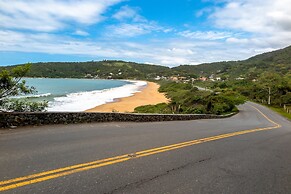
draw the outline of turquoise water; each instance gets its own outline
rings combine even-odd
[[[138,91],[140,87],[144,86],[147,83],[140,81],[107,80],[83,79],[61,79],[39,78],[25,78],[26,82],[28,86],[32,86],[36,88],[37,92],[36,94],[25,96],[32,100],[45,100],[49,101],[49,106],[48,111],[83,111],[105,103],[114,101],[114,99],[129,96]]]
[[[64,79],[42,78],[23,78],[25,79],[28,86],[32,86],[36,88],[37,92],[37,94],[33,96],[39,97],[38,96],[38,95],[43,96],[53,96],[51,97],[63,96],[72,93],[84,92],[87,91],[100,90],[118,87],[128,84],[130,84],[131,83],[127,81],[113,80],[105,80],[77,79]]]

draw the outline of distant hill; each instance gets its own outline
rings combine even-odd
[[[270,64],[276,63],[277,64],[291,64],[291,46],[287,47],[283,49],[281,49],[274,51],[265,53],[257,55],[246,60],[246,62],[262,62]]]
[[[82,78],[86,77],[91,78],[91,77],[119,79],[143,79],[155,77],[158,75],[168,75],[170,71],[169,67],[160,66],[156,65],[140,64],[131,62],[117,61],[109,61],[105,60],[96,62],[95,61],[85,62],[59,62],[37,63],[33,63],[29,72],[27,75],[29,77],[40,77],[63,78]],[[14,66],[9,66],[8,68],[16,67]]]
[[[194,66],[192,65],[181,65],[172,69],[178,72],[187,73],[200,75],[209,76],[213,74],[218,75],[216,76],[224,75],[228,77],[249,76],[256,76],[256,74],[260,74],[266,71],[272,72],[276,72],[283,75],[291,74],[291,46],[271,52],[261,54],[250,58],[246,60],[240,61],[217,62],[213,63],[202,64]]]
[[[242,77],[255,78],[262,73],[267,71],[270,72],[275,72],[284,75],[291,75],[291,45],[289,47],[271,52],[260,54],[246,60],[208,63],[197,65],[182,65],[172,68],[162,66],[145,64],[140,64],[132,62],[119,61],[115,60],[94,61],[84,62],[57,62],[37,63],[33,63],[30,71],[27,76],[30,77],[75,78],[93,77],[119,79],[149,79],[154,78],[157,76],[170,76],[175,75],[196,77],[201,76],[209,76],[211,75],[229,77],[229,78]],[[5,68],[11,68],[14,66],[9,66]],[[0,69],[6,67],[0,67]]]
[[[216,62],[214,63],[208,63],[197,65],[181,65],[177,67],[172,68],[174,71],[183,75],[191,74],[203,76],[208,76],[212,74],[227,72],[231,67],[233,65],[237,63],[238,62]]]

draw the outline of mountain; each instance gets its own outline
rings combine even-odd
[[[274,51],[265,53],[257,55],[246,60],[247,61],[256,62],[254,61],[260,62],[264,61],[263,62],[271,64],[273,63],[280,64],[291,64],[291,46],[287,47],[283,49],[281,49]]]
[[[145,64],[140,64],[132,62],[119,61],[115,60],[94,61],[84,62],[58,62],[38,63],[34,63],[31,65],[31,69],[27,76],[30,77],[75,78],[93,77],[119,79],[149,79],[154,78],[157,76],[170,76],[174,75],[195,77],[215,75],[217,77],[222,77],[222,76],[231,78],[242,77],[255,78],[264,72],[275,72],[284,75],[291,75],[291,46],[282,49],[257,55],[246,60],[238,61],[229,61],[200,64],[201,65],[182,65],[172,68],[162,66]],[[11,68],[14,66],[9,66],[0,68]]]
[[[102,61],[78,62],[59,62],[37,63],[33,63],[30,70],[27,75],[27,77],[40,77],[63,78],[82,78],[86,77],[90,78],[92,77],[101,78],[124,79],[143,79],[155,77],[158,75],[168,75],[170,71],[169,67],[160,66],[156,65],[140,64],[131,62],[117,61],[110,61],[106,60]],[[16,67],[14,66],[9,66],[8,68]]]
[[[178,72],[189,73],[198,75],[209,76],[213,74],[219,76],[235,77],[244,76],[246,77],[251,76],[255,76],[267,71],[272,72],[276,72],[283,75],[291,74],[291,46],[282,49],[257,55],[246,60],[238,61],[219,62],[211,63],[196,65],[197,66],[189,65],[181,65],[172,69]]]

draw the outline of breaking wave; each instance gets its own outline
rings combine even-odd
[[[71,93],[61,97],[55,97],[54,100],[49,102],[48,111],[65,112],[73,112],[84,111],[97,106],[111,102],[112,102],[116,99],[131,96],[135,93],[139,91],[148,84],[144,81],[127,81],[131,83],[120,87],[113,88],[101,90],[89,91],[85,92]]]

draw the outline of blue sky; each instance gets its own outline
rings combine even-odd
[[[208,62],[244,59],[257,54],[285,47],[291,45],[291,0],[282,0],[278,1],[270,0],[41,0],[0,0],[0,65],[9,65],[30,62],[65,61],[82,61],[112,59],[158,64],[171,67],[183,64],[197,64]]]

